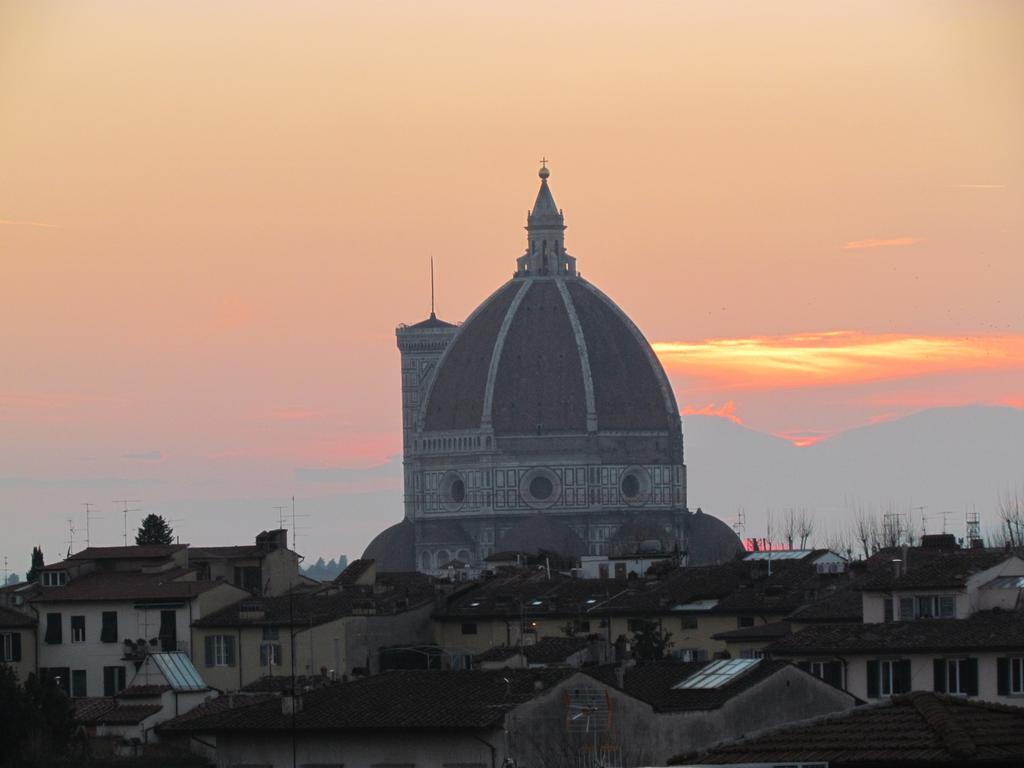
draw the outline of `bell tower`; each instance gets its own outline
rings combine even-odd
[[[564,246],[564,234],[565,226],[563,213],[557,208],[548,184],[550,171],[546,166],[546,159],[541,159],[542,166],[538,174],[541,180],[541,185],[533,209],[528,215],[526,228],[528,235],[527,253],[517,259],[516,277],[565,275],[576,276],[576,259],[567,253]]]

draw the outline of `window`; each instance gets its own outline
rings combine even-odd
[[[903,597],[899,599],[900,612],[900,620],[905,621],[914,620],[914,599],[911,597]]]
[[[843,665],[841,661],[834,660],[805,661],[798,663],[797,666],[813,675],[838,688],[844,688],[843,681]]]
[[[644,631],[648,623],[645,619],[639,618],[632,618],[627,620],[627,628],[629,632],[636,633]]]
[[[934,670],[934,691],[957,695],[978,696],[978,660],[974,658],[962,658],[960,659],[935,659],[933,664]]]
[[[6,633],[0,633],[0,661],[7,662],[16,662],[21,661],[21,632],[8,632]]]
[[[126,686],[126,674],[124,666],[105,666],[103,669],[104,687],[104,696],[111,697],[123,690]]]
[[[234,566],[234,585],[253,593],[260,593],[260,570],[258,566]]]
[[[177,651],[176,623],[176,610],[161,610],[160,615],[159,638],[161,650],[166,652]]]
[[[895,660],[884,659],[868,661],[867,666],[867,694],[869,698],[878,698],[908,692],[911,687],[911,678],[910,661],[905,659]]]
[[[471,622],[467,622],[461,624],[461,633],[464,635],[476,635],[478,632],[478,628],[476,623]]]
[[[609,579],[609,563],[599,563],[598,567],[599,575],[599,579]]]
[[[279,639],[279,628],[275,626],[264,626],[262,632],[262,638],[260,646],[260,664],[261,668],[265,668],[269,666],[281,666],[281,645]]]
[[[706,689],[719,688],[749,671],[759,664],[760,659],[724,659],[710,663],[694,674],[673,686],[674,689]]]
[[[997,690],[999,696],[1024,696],[1024,657],[1005,657],[997,659]]]
[[[754,626],[754,617],[750,616],[740,616],[737,620],[737,628],[749,628]]]
[[[681,629],[698,629],[698,617],[693,614],[685,614],[681,616]]]
[[[104,611],[102,614],[101,642],[106,643],[115,643],[118,639],[118,632],[117,611]]]
[[[59,613],[46,613],[46,631],[44,640],[48,644],[62,644],[62,615]]]
[[[748,649],[744,649],[740,654],[740,658],[747,659],[762,659],[766,657],[766,653],[764,650]]]
[[[891,623],[894,619],[894,607],[892,598],[884,598],[883,603],[884,623]]]
[[[87,679],[86,670],[72,670],[71,675],[71,697],[87,697]]]
[[[917,596],[916,600],[917,608],[917,614],[919,618],[953,618],[955,614],[955,602],[953,596],[947,595],[943,596],[935,595],[928,595],[926,596]]]
[[[210,635],[204,639],[205,663],[206,667],[235,667],[235,637],[228,635]]]
[[[67,582],[67,573],[64,571],[44,571],[42,575],[42,580],[43,586],[64,586]]]
[[[86,641],[85,624],[85,616],[71,616],[70,620],[71,624],[71,643],[82,643]]]

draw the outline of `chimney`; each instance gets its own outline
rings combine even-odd
[[[618,689],[623,690],[624,688],[625,664],[618,664],[614,669],[615,676],[616,680],[616,685]]]
[[[903,571],[902,566],[902,561],[899,559],[893,559],[892,561],[894,578],[898,579],[902,574]]]
[[[905,574],[907,573],[909,565],[909,546],[905,543],[901,547],[902,557],[902,573]]]

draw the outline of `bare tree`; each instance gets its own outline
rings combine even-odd
[[[870,558],[877,541],[877,520],[874,516],[859,505],[854,520],[854,534],[862,548],[864,559]]]
[[[794,549],[794,541],[797,535],[797,517],[796,510],[792,508],[788,508],[783,511],[782,534],[784,539],[789,550]]]
[[[800,549],[806,549],[809,541],[815,530],[815,522],[810,512],[805,508],[801,508],[797,517],[796,524],[796,532],[799,537],[800,543]]]
[[[1019,492],[1015,490],[1005,492],[1000,498],[998,504],[998,514],[1001,537],[1004,543],[1012,548],[1016,548],[1024,545],[1024,503]]]

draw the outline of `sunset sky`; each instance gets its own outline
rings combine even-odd
[[[54,560],[66,546],[69,516],[84,537],[83,502],[98,505],[92,544],[119,544],[122,522],[113,499],[142,499],[142,509],[164,513],[192,543],[236,543],[277,522],[273,507],[295,499],[303,517],[298,549],[309,556],[358,555],[373,533],[399,518],[400,411],[395,324],[421,320],[429,310],[429,257],[436,259],[438,315],[457,322],[510,275],[525,243],[525,214],[536,193],[538,159],[550,159],[552,190],[567,219],[567,245],[585,276],[616,300],[642,328],[667,367],[684,413],[712,413],[807,446],[844,430],[939,405],[1024,403],[1024,3],[986,0],[625,3],[180,2],[0,0],[0,517],[9,522],[0,549],[20,573],[35,542]]]

